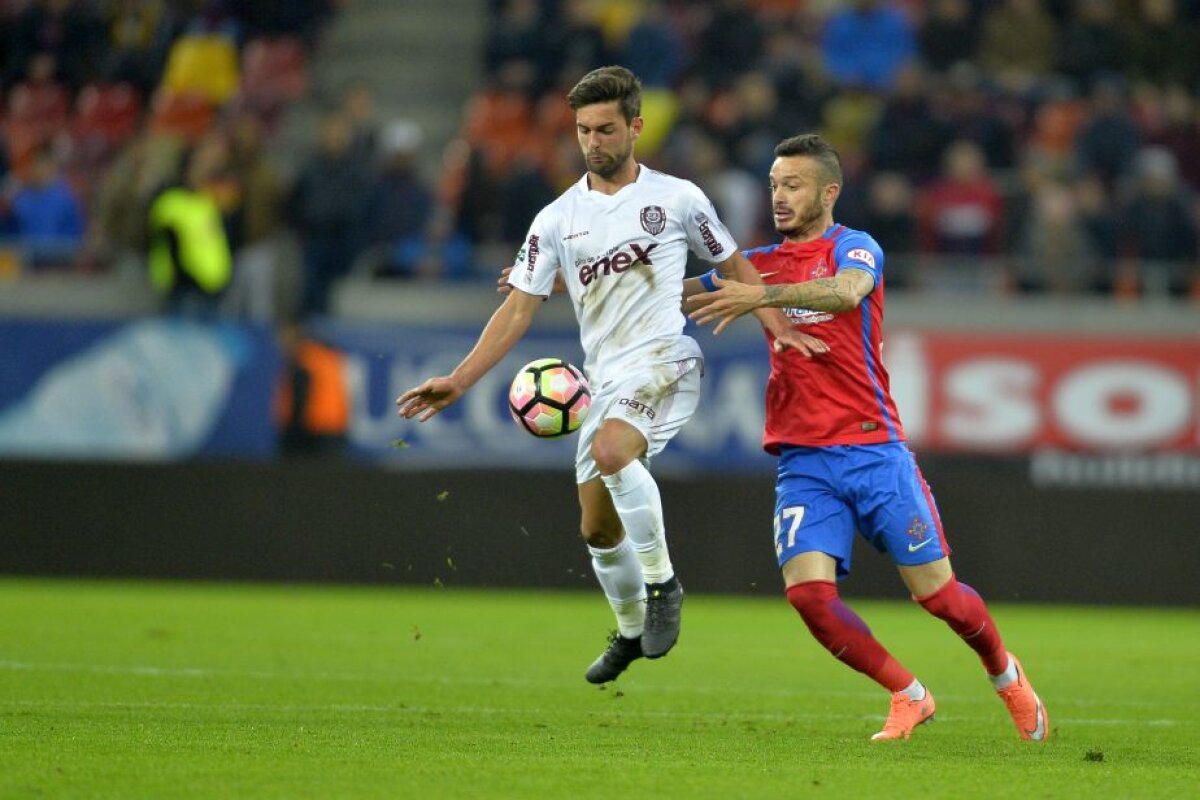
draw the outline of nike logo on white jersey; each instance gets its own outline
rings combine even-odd
[[[915,552],[921,549],[932,542],[934,540],[931,538],[915,544],[910,542],[908,545],[908,552]]]

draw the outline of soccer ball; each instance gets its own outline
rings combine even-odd
[[[591,403],[590,387],[582,372],[570,363],[557,358],[542,358],[530,362],[518,371],[511,385],[508,399],[510,412],[513,418],[524,430],[537,437],[556,437],[571,433],[578,429],[586,417]]]

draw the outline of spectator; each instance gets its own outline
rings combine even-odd
[[[335,280],[347,273],[356,253],[357,243],[355,235],[360,217],[361,202],[367,185],[366,166],[357,157],[353,149],[352,130],[349,120],[339,111],[327,112],[320,125],[318,149],[303,166],[288,201],[288,217],[303,239],[305,268],[302,312],[306,314],[324,313],[328,307],[330,291]]]
[[[912,255],[917,249],[917,225],[914,210],[915,192],[913,186],[902,174],[894,172],[878,172],[870,180],[865,209],[864,228],[872,231],[875,239],[886,252],[898,256]],[[889,263],[888,287],[907,285],[907,271],[895,269],[893,264]]]
[[[381,249],[388,274],[411,276],[416,265],[411,263],[397,263],[395,256],[408,239],[423,237],[430,222],[433,209],[433,193],[418,173],[418,156],[422,142],[421,129],[409,120],[397,120],[386,126],[381,137],[382,169],[368,190],[363,219],[363,241],[367,246]]]
[[[981,66],[1005,85],[1021,93],[1030,89],[1041,76],[1049,72],[1054,65],[1054,53],[1057,42],[1057,26],[1054,19],[1042,6],[1039,0],[1004,0],[1001,4],[993,6],[983,18],[979,58]]]
[[[150,239],[149,262],[151,282],[166,298],[170,312],[188,316],[211,317],[219,312],[221,297],[232,276],[232,255],[222,220],[221,210],[211,191],[212,185],[222,179],[228,167],[225,142],[218,136],[209,136],[197,144],[185,157],[181,178],[178,183],[159,194],[150,208],[149,235]]]
[[[294,257],[290,240],[284,233],[284,190],[281,177],[264,153],[264,124],[254,115],[243,114],[233,121],[229,139],[231,175],[236,179],[236,204],[226,216],[235,264],[234,277],[225,304],[225,310],[232,316],[268,323],[289,317],[294,311],[296,288],[300,282],[298,270],[289,269]]]
[[[778,141],[791,135],[791,129],[782,128],[780,124],[786,117],[781,112],[774,83],[763,72],[755,71],[740,76],[735,83],[733,89],[740,111],[742,132],[732,149],[733,165],[754,175],[766,174],[774,158],[774,148]]]
[[[1193,89],[1200,83],[1200,48],[1196,47],[1198,31],[1196,23],[1181,17],[1176,0],[1139,0],[1137,22],[1125,28],[1125,55],[1131,75],[1134,79],[1148,81],[1158,85],[1177,84]]]
[[[1140,144],[1140,135],[1128,108],[1125,89],[1117,78],[1109,78],[1096,82],[1090,97],[1090,115],[1079,131],[1075,144],[1075,154],[1082,171],[1096,174],[1109,185],[1122,176],[1132,163]]]
[[[733,85],[713,93],[704,112],[703,127],[707,134],[719,142],[725,153],[725,158],[734,166],[761,173],[760,166],[772,162],[774,145],[781,137],[776,125],[778,118],[778,106],[773,85],[763,73],[749,72],[736,78]]]
[[[55,77],[55,57],[48,53],[39,53],[30,59],[25,79],[11,90],[8,98],[5,134],[8,156],[15,171],[20,174],[26,170],[38,147],[49,141],[67,127],[70,111],[69,89]]]
[[[872,136],[883,110],[883,101],[875,94],[858,87],[849,87],[833,94],[824,102],[821,111],[821,136],[837,149],[843,161],[843,168],[853,167],[864,160]]]
[[[942,176],[921,191],[918,202],[918,219],[921,250],[927,253],[985,255],[995,255],[1001,251],[1004,211],[1004,200],[999,188],[987,172],[983,154],[978,145],[968,140],[958,140],[949,146],[943,158]]]
[[[920,182],[928,179],[953,134],[946,124],[934,117],[927,100],[929,92],[924,71],[916,63],[910,63],[900,70],[893,89],[886,100],[881,115],[870,136],[868,146],[868,158],[873,170],[901,172],[911,179]]]
[[[341,111],[351,126],[351,148],[355,158],[367,165],[376,158],[378,134],[376,115],[376,94],[370,84],[362,80],[355,80],[343,89],[340,100]]]
[[[987,87],[979,70],[969,63],[961,62],[952,67],[946,76],[942,90],[934,92],[935,115],[959,138],[972,140],[983,149],[989,168],[995,170],[1011,170],[1015,163],[1014,127],[1022,121],[1023,109],[1019,100],[996,89]]]
[[[698,71],[705,76],[711,86],[721,86],[742,74],[754,69],[764,41],[764,32],[758,18],[746,0],[717,0],[715,12],[702,33],[696,52],[703,55],[698,59]]]
[[[565,74],[575,79],[591,70],[609,63],[611,59],[603,32],[592,16],[590,0],[565,0],[562,4],[559,22],[553,26],[550,38],[546,45],[550,62],[555,66],[555,73],[549,78],[561,78]]]
[[[193,23],[187,33],[174,40],[170,47],[160,86],[169,94],[185,96],[196,95],[204,97],[213,106],[223,105],[237,94],[240,83],[239,51],[234,36],[217,30],[210,32]]]
[[[395,260],[408,274],[425,277],[443,277],[454,279],[469,277],[473,268],[475,250],[469,239],[454,227],[453,215],[441,207],[434,209],[430,223],[423,236],[410,238],[402,241],[394,256]],[[487,264],[483,267],[489,276],[495,274],[495,264]]]
[[[106,38],[99,18],[91,9],[90,4],[76,0],[37,0],[20,12],[14,24],[7,74],[7,84],[21,78],[34,55],[43,54],[52,60],[54,78],[68,85],[73,91],[79,88],[94,68],[96,58],[102,49]]]
[[[11,199],[11,210],[15,233],[29,253],[30,262],[35,266],[70,263],[83,240],[85,225],[83,208],[70,186],[60,171],[52,148],[44,145],[36,152],[31,165],[28,179],[19,183]]]
[[[774,84],[777,99],[780,130],[791,131],[811,129],[818,124],[822,106],[828,90],[815,58],[811,58],[808,53],[811,49],[799,34],[783,26],[778,26],[768,32],[761,61],[761,70]]]
[[[730,164],[724,148],[709,136],[697,131],[687,138],[690,144],[685,148],[686,160],[693,170],[694,180],[711,200],[730,233],[742,248],[755,246],[766,241],[763,233],[764,221],[769,215],[768,207],[769,195],[764,189],[762,182],[746,171]]]
[[[105,80],[112,82],[128,82],[139,90],[142,97],[148,97],[152,92],[163,69],[175,21],[164,0],[116,0],[108,15],[108,47],[98,74]]]
[[[936,72],[944,72],[959,63],[974,61],[979,40],[979,27],[973,17],[969,0],[934,0],[929,5],[926,18],[919,37],[920,55],[929,68]]]
[[[1101,256],[1081,217],[1076,196],[1069,185],[1049,180],[1041,182],[1034,191],[1026,216],[1019,225],[1013,281],[1017,289],[1024,292],[1046,292],[1065,294],[1093,291],[1099,286]]]
[[[619,62],[640,76],[644,88],[674,88],[679,81],[684,65],[684,51],[682,42],[664,7],[665,0],[652,0],[630,32]]]
[[[509,61],[490,77],[483,91],[477,93],[469,99],[466,110],[465,139],[479,153],[485,168],[493,178],[505,173],[518,153],[525,149],[532,135],[528,123],[532,113],[530,98],[534,79],[527,62]]]
[[[1082,91],[1090,90],[1093,79],[1102,72],[1123,72],[1125,51],[1118,22],[1114,0],[1073,0],[1074,13],[1061,29],[1057,51],[1057,67],[1059,71],[1073,79]]]
[[[1100,291],[1113,292],[1112,267],[1118,257],[1118,219],[1116,205],[1112,195],[1100,180],[1093,176],[1083,176],[1073,185],[1073,193],[1080,223],[1087,234],[1091,245],[1099,256],[1101,268],[1098,278]]]
[[[1087,104],[1078,95],[1071,81],[1064,78],[1051,78],[1034,96],[1036,102],[1032,115],[1031,129],[1028,134],[1025,149],[1038,157],[1051,161],[1064,168],[1072,161],[1079,131],[1087,120],[1089,111]]]
[[[275,403],[275,414],[280,433],[280,442],[284,455],[309,457],[335,453],[344,448],[351,415],[344,357],[340,351],[316,339],[296,323],[285,323],[278,330],[279,347],[283,362],[283,373]]]
[[[541,209],[554,200],[559,194],[549,182],[540,162],[532,153],[526,152],[519,156],[498,186],[501,241],[513,243],[522,241],[530,222]]]
[[[101,180],[94,200],[91,229],[89,233],[89,247],[92,256],[102,261],[121,259],[147,250],[149,241],[148,225],[150,204],[178,167],[181,156],[179,141],[173,138],[142,134],[133,140],[122,150]]]
[[[1200,278],[1200,244],[1197,237],[1197,227],[1186,192],[1179,186],[1176,160],[1170,152],[1160,147],[1148,147],[1137,155],[1134,176],[1136,181],[1132,193],[1121,206],[1119,227],[1121,262],[1117,268],[1117,295],[1128,296],[1140,291],[1151,294],[1169,293],[1182,296],[1197,286]]]
[[[852,0],[850,7],[837,11],[830,15],[822,38],[822,49],[825,69],[837,84],[861,86],[874,90],[883,90],[891,87],[900,68],[916,55],[916,41],[908,19],[900,10],[886,6],[879,0]]]
[[[1180,176],[1184,183],[1196,191],[1200,191],[1200,102],[1181,86],[1174,85],[1167,88],[1163,95],[1163,109],[1161,122],[1150,135],[1150,143],[1163,146],[1173,154],[1178,164]]]
[[[558,65],[554,61],[555,54],[548,44],[553,34],[544,23],[542,12],[538,0],[507,0],[501,7],[498,17],[489,28],[489,32],[484,45],[484,68],[488,77],[497,74],[505,64],[514,61],[524,62],[532,75],[551,80],[556,74]],[[536,92],[539,87],[533,87]]]

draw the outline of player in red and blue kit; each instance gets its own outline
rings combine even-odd
[[[765,285],[753,286],[707,274],[689,288],[688,304],[697,323],[716,321],[718,334],[736,317],[762,307],[782,307],[798,330],[824,341],[827,350],[782,348],[769,333],[771,368],[766,397],[765,449],[779,457],[774,522],[776,551],[789,599],[815,638],[839,660],[873,679],[893,694],[888,718],[875,740],[907,739],[916,726],[934,717],[934,696],[874,638],[868,626],[840,599],[836,581],[849,573],[855,532],[892,557],[915,601],[947,624],[977,653],[1024,740],[1044,741],[1050,729],[1047,714],[1017,659],[1008,652],[984,602],[975,591],[955,578],[936,503],[907,445],[881,356],[884,297],[884,254],[871,235],[834,223],[833,210],[843,180],[837,152],[817,135],[801,135],[780,142],[770,174],[774,222],[785,241],[746,253],[762,275]]]

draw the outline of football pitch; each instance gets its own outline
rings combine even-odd
[[[994,616],[1049,709],[1055,739],[1043,746],[1021,742],[972,653],[913,603],[853,601],[877,634],[933,691],[939,704],[936,721],[918,728],[909,742],[871,743],[887,709],[888,695],[817,647],[784,599],[689,595],[680,644],[666,659],[636,662],[621,680],[602,689],[585,684],[581,673],[602,648],[612,618],[598,590],[570,593],[428,588],[370,588],[0,579],[0,798],[619,798],[1196,797],[1200,791],[1200,612],[1194,609],[1094,608],[995,604]]]

